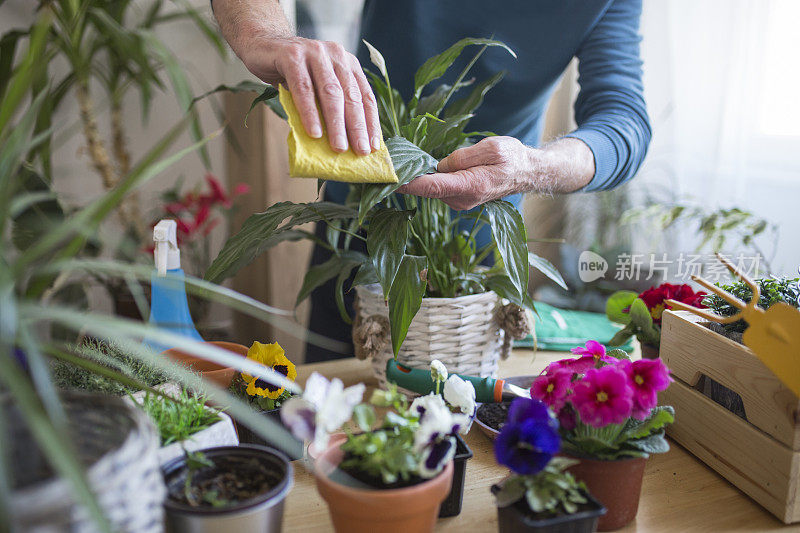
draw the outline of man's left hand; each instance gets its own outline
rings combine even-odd
[[[486,137],[474,145],[456,150],[439,162],[436,173],[419,176],[415,180],[397,189],[399,193],[440,199],[455,210],[466,210],[489,201],[517,193],[531,190],[531,175],[536,166],[533,159],[537,150],[527,147],[515,138],[504,136]]]

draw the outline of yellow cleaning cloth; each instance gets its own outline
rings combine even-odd
[[[386,146],[382,139],[380,149],[367,155],[358,155],[350,149],[343,153],[336,152],[330,147],[324,124],[322,137],[316,139],[308,136],[295,106],[290,92],[281,85],[279,89],[279,99],[286,113],[291,130],[287,140],[289,151],[289,172],[291,177],[320,179],[353,183],[396,183],[398,179]]]

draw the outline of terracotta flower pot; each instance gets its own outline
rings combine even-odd
[[[581,462],[567,469],[578,479],[585,482],[590,493],[607,508],[607,513],[598,520],[598,531],[610,531],[618,529],[630,523],[637,514],[642,483],[646,460],[642,458],[629,458],[612,461],[605,461],[582,458],[576,458]]]
[[[640,343],[641,350],[641,354],[643,359],[655,359],[659,358],[659,353],[660,351],[659,346],[654,345],[645,343]]]
[[[336,470],[344,455],[340,448],[341,441],[334,443],[317,458],[315,472],[318,491],[327,503],[336,532],[359,533],[403,533],[432,531],[437,519],[440,506],[450,492],[453,474],[453,464],[451,460],[442,472],[433,478],[412,486],[395,489],[366,489],[350,487],[337,482],[330,477]]]
[[[200,373],[201,377],[223,388],[228,388],[235,374],[236,370],[230,367],[224,367],[218,364],[192,354],[176,349],[172,349],[162,352],[174,361],[188,367],[194,371]],[[246,358],[248,348],[242,345],[235,343],[219,341],[208,341],[207,343],[241,356]]]

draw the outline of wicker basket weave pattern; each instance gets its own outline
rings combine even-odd
[[[424,298],[419,311],[413,320],[398,356],[398,363],[414,368],[428,368],[432,360],[439,359],[447,366],[449,372],[483,377],[496,376],[505,333],[498,325],[494,318],[495,309],[501,300],[493,291],[479,294],[452,298]],[[373,315],[381,315],[388,318],[388,309],[378,284],[356,287],[358,301],[357,310],[360,319],[364,320]],[[389,344],[378,356],[372,359],[373,371],[382,387],[386,386],[385,372],[386,362],[394,355]]]
[[[159,445],[158,436],[152,423],[144,412],[114,397],[76,393],[69,393],[64,402],[73,442],[83,463],[87,465],[87,478],[114,531],[144,533],[163,531],[163,502],[166,492],[156,452]],[[12,497],[14,527],[21,531],[43,532],[49,531],[93,532],[99,530],[86,509],[76,503],[70,483],[63,478],[51,478],[16,490]],[[21,469],[32,459],[24,458],[14,466]],[[17,443],[21,449],[14,453],[24,453],[24,445]],[[23,439],[31,438],[23,432]],[[25,472],[19,477],[24,482]]]

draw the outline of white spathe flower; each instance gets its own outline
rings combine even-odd
[[[318,450],[322,450],[327,446],[329,434],[337,430],[352,417],[353,410],[362,400],[365,388],[363,383],[345,388],[341,380],[337,378],[329,381],[322,375],[315,372],[308,379],[302,397],[295,397],[288,400],[281,408],[281,419],[298,439],[312,440],[314,447]]]
[[[434,383],[439,382],[445,382],[448,378],[448,372],[444,364],[438,359],[435,359],[430,362],[431,378]]]
[[[476,413],[477,406],[475,399],[476,395],[474,387],[472,383],[463,379],[457,375],[451,375],[444,384],[443,393],[444,399],[451,405],[460,409],[462,413],[472,416]]]
[[[387,77],[387,72],[385,62],[385,60],[380,52],[372,45],[368,42],[362,38],[362,41],[367,48],[369,53],[371,62],[376,66],[384,77]]]

